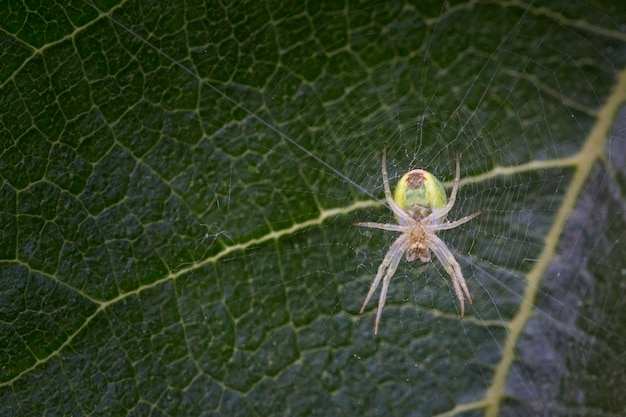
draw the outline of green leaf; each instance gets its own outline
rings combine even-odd
[[[624,6],[612,4],[493,2],[338,3],[196,2],[125,3],[73,1],[62,4],[9,4],[0,8],[0,408],[2,415],[264,415],[617,416],[626,413],[625,263],[626,127],[626,46]],[[440,234],[460,263],[474,301],[461,321],[449,277],[439,263],[402,262],[391,283],[378,336],[372,334],[378,294],[362,315],[358,311],[395,232],[355,228],[354,221],[395,222],[382,202],[381,153],[385,142],[391,186],[410,168],[427,168],[450,188],[456,151],[461,153],[462,184],[450,220],[484,209],[477,219]]]

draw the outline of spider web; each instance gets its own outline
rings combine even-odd
[[[61,9],[74,28],[68,33],[48,32],[45,40],[7,23],[6,38],[30,45],[22,64],[6,69],[2,87],[32,105],[39,101],[23,92],[39,71],[50,84],[59,104],[65,123],[56,133],[46,117],[33,117],[35,126],[46,134],[42,172],[25,168],[11,149],[35,156],[25,123],[12,123],[13,147],[5,146],[2,172],[9,203],[1,212],[19,224],[20,240],[8,237],[3,262],[6,335],[1,344],[5,366],[0,385],[3,408],[19,415],[70,413],[80,409],[82,414],[239,415],[622,415],[626,407],[620,392],[625,383],[624,206],[626,113],[617,113],[626,95],[623,11],[617,6],[524,3],[515,2],[318,5],[312,2],[293,8],[268,4],[117,4],[111,7],[83,2],[84,10]],[[397,234],[353,227],[355,221],[395,222],[382,200],[381,153],[385,143],[391,187],[410,168],[426,168],[451,188],[455,152],[461,153],[462,182],[450,221],[482,209],[483,215],[457,228],[439,233],[460,263],[474,301],[461,321],[449,278],[439,263],[402,262],[391,282],[378,336],[372,335],[377,293],[362,316],[358,312],[378,266]],[[3,104],[15,121],[25,111]]]

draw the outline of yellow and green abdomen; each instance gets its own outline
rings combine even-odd
[[[444,188],[442,184],[436,177],[426,170],[419,169],[415,169],[402,176],[397,185],[394,194],[394,199],[397,204],[414,218],[422,218],[428,215],[432,209],[439,209],[444,207],[447,202],[447,196]]]

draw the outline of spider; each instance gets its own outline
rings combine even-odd
[[[356,226],[400,232],[401,234],[390,247],[381,263],[360,311],[362,314],[382,279],[382,285],[375,322],[374,335],[378,333],[379,325],[390,281],[404,253],[407,263],[418,259],[425,263],[431,261],[431,250],[450,276],[456,296],[460,304],[460,318],[464,316],[464,294],[471,305],[472,300],[459,264],[446,244],[436,235],[436,231],[452,229],[467,222],[481,214],[482,210],[452,222],[441,222],[454,205],[460,179],[460,155],[456,153],[456,173],[449,201],[441,182],[427,171],[418,169],[410,171],[402,177],[398,184],[393,198],[390,190],[386,166],[386,145],[382,154],[382,176],[386,201],[398,220],[398,224],[386,224],[371,222],[359,222],[353,224]]]

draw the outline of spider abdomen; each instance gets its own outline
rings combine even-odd
[[[447,201],[447,196],[444,188],[442,184],[436,177],[426,170],[420,169],[415,169],[408,172],[402,176],[397,185],[394,194],[394,201],[406,212],[413,218],[417,220],[428,216],[433,209],[440,209],[446,205]]]

